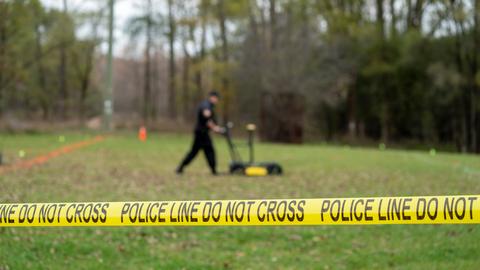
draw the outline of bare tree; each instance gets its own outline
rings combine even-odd
[[[152,9],[153,7],[152,0],[146,0],[143,12],[140,16],[134,17],[129,21],[128,26],[130,34],[134,39],[142,35],[145,41],[144,48],[144,61],[143,78],[142,117],[144,124],[148,124],[154,113],[153,106],[152,83],[152,61],[153,33],[155,28],[158,24],[154,18]]]
[[[100,42],[98,34],[98,27],[102,21],[105,11],[103,7],[97,12],[87,14],[83,14],[86,23],[91,23],[90,27],[91,29],[90,36],[80,45],[84,45],[73,54],[74,60],[73,68],[75,69],[76,77],[80,85],[80,94],[78,102],[78,117],[81,122],[85,121],[86,111],[86,102],[91,84],[91,77],[95,62],[95,51]]]
[[[226,20],[226,13],[225,0],[219,0],[217,5],[218,11],[218,20],[220,28],[221,48],[221,60],[223,64],[223,69],[221,81],[223,97],[223,121],[228,121],[229,117],[230,101],[230,83],[228,71],[229,55],[229,47],[227,35]]]
[[[44,14],[40,14],[39,8],[35,8],[33,12],[34,12],[36,20],[34,21],[35,43],[35,58],[37,59],[36,63],[38,84],[43,94],[41,98],[41,105],[43,113],[43,118],[46,119],[49,117],[50,104],[48,94],[47,96],[48,90],[46,80],[46,71],[45,66],[42,59],[43,51],[43,46],[41,41],[42,39],[42,33],[41,28],[43,24],[43,18]]]
[[[171,119],[176,119],[176,67],[175,50],[176,28],[176,24],[174,14],[174,0],[167,0],[168,10],[168,29],[169,51],[169,115]]]
[[[68,87],[67,75],[67,55],[65,43],[62,43],[62,46],[60,46],[60,55],[58,71],[59,77],[59,82],[60,104],[60,116],[64,119],[66,118],[67,114]],[[67,19],[68,13],[67,0],[63,0],[63,11],[64,19]]]

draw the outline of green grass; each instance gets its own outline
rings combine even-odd
[[[203,155],[198,157],[182,177],[172,172],[189,147],[191,138],[186,135],[151,135],[147,143],[139,143],[132,134],[112,136],[102,143],[53,159],[41,167],[0,175],[0,202],[116,201],[142,200],[246,199],[430,195],[480,194],[480,157],[438,153],[432,157],[428,152],[396,151],[312,145],[301,146],[262,144],[257,146],[258,160],[275,160],[282,164],[286,172],[283,177],[250,178],[225,175],[214,177],[209,175]],[[198,228],[168,227],[101,228],[0,228],[0,269],[235,269],[382,269],[386,268],[407,269],[477,269],[480,262],[478,255],[480,228],[474,225],[395,225],[391,226],[283,227],[208,227]],[[8,162],[18,161],[18,150],[25,150],[28,158],[62,146],[56,134],[45,135],[0,135],[0,140]],[[220,170],[227,171],[228,153],[223,139],[216,137]],[[87,138],[89,135],[67,134],[67,143]]]

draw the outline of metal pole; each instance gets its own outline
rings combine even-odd
[[[113,70],[112,72],[113,65],[112,61],[113,55],[113,39],[114,17],[114,5],[115,0],[109,0],[109,11],[108,34],[108,45],[107,66],[106,83],[106,87],[104,95],[104,126],[107,131],[112,129],[113,102]]]
[[[253,143],[254,137],[254,133],[256,129],[256,126],[253,124],[248,124],[247,127],[249,137],[248,135],[248,138],[249,154],[249,163],[252,164],[254,163],[254,141]]]
[[[249,163],[251,163],[251,165],[254,161],[254,157],[253,140],[253,130],[249,130],[249,153],[250,151]]]

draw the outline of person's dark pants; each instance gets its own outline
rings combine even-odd
[[[216,162],[215,153],[211,139],[208,132],[204,132],[196,131],[194,134],[194,141],[190,152],[186,155],[179,168],[180,171],[183,171],[184,167],[188,165],[196,156],[200,150],[204,151],[205,155],[212,173],[216,175]]]

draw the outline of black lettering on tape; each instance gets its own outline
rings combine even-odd
[[[32,223],[34,222],[36,212],[37,208],[37,205],[32,205],[28,207],[27,214],[27,222],[31,224]]]
[[[384,221],[388,218],[386,216],[382,216],[382,207],[383,199],[380,199],[379,202],[378,213],[379,219],[380,221]],[[387,210],[387,214],[388,216],[388,212]]]
[[[267,221],[270,221],[270,216],[271,216],[273,221],[276,221],[275,216],[275,211],[277,203],[276,201],[269,201],[267,209]]]
[[[261,216],[262,208],[262,206],[267,206],[267,202],[265,201],[261,201],[258,206],[257,211],[257,217],[260,222],[263,222],[265,220],[266,214],[262,214]]]
[[[374,199],[367,199],[365,205],[365,211],[364,215],[365,217],[365,221],[371,221],[373,220],[373,216],[369,216],[368,214],[373,208],[370,204],[374,202]]]
[[[45,204],[43,204],[40,208],[38,220],[39,223],[42,223],[42,219],[43,219],[43,223],[47,222],[46,221],[47,211],[47,207],[46,209],[47,205]]]
[[[89,203],[87,204],[86,204],[84,209],[83,212],[83,216],[82,214],[83,220],[84,222],[89,223],[92,215],[93,208],[93,204]]]
[[[249,223],[251,220],[250,221],[251,212],[251,208],[255,203],[255,201],[248,201],[247,203],[248,205],[247,216]]]
[[[279,221],[283,222],[285,219],[287,212],[286,214],[287,208],[287,201],[283,200],[281,201],[280,201],[277,207],[277,217]]]
[[[297,207],[298,207],[298,214],[296,214],[297,220],[298,221],[303,221],[305,216],[304,209],[304,205],[305,207],[306,201],[304,200],[300,200]]]
[[[334,200],[331,205],[330,212],[331,219],[336,222],[337,221],[339,220],[340,214],[340,210],[341,204],[340,200]],[[334,210],[335,207],[338,210]]]
[[[392,199],[391,210],[391,220],[395,220],[395,219],[399,220],[401,219],[401,215],[400,210],[402,202],[403,199],[401,197],[398,202],[396,198],[394,198]]]
[[[322,201],[321,211],[320,215],[321,213],[321,220],[324,221],[324,214],[327,213],[328,213],[330,206],[330,200],[326,199]]]
[[[243,220],[246,207],[246,203],[243,201],[239,202],[238,202],[235,208],[235,217],[237,222],[242,222]],[[241,210],[240,208],[241,206]]]
[[[358,208],[358,204],[362,203],[360,204],[364,205],[365,204],[363,199],[360,199],[355,202],[354,210],[353,213],[354,211],[354,216],[357,221],[361,221],[363,217],[363,215],[362,211],[359,211]]]
[[[25,222],[28,208],[28,205],[25,204],[21,206],[19,210],[18,221],[20,224]]]
[[[475,200],[476,202],[477,198],[475,197],[469,197],[468,199],[470,203],[470,207],[469,209],[470,215],[470,219],[473,220],[473,204]]]
[[[292,222],[293,221],[295,220],[295,207],[297,203],[296,200],[291,200],[288,204],[288,208],[287,219]]]
[[[76,204],[70,204],[67,208],[66,215],[66,219],[68,223],[72,223],[74,218],[73,213],[71,216],[70,214],[70,210],[75,209]]]
[[[122,224],[124,221],[124,215],[127,215],[129,212],[130,207],[130,203],[124,203],[121,211],[121,217],[120,217]]]
[[[464,219],[467,211],[467,200],[463,197],[456,197],[458,198],[452,197],[450,198],[446,197],[444,203],[444,219],[448,219],[453,220],[455,219],[462,220]],[[472,210],[472,206],[470,206],[470,216],[472,219],[473,215]],[[472,204],[473,200],[471,200],[472,197],[469,198],[470,204]]]
[[[225,221],[228,222],[229,222],[229,218],[232,223],[234,219],[234,209],[235,203],[234,201],[232,206],[232,201],[228,202],[226,206]]]
[[[57,222],[60,223],[60,220],[62,216],[62,210],[66,205],[65,203],[61,203],[60,205],[59,203],[59,207],[57,215]]]
[[[139,208],[139,203],[133,203],[130,208],[128,216],[131,223],[135,223],[137,219]]]
[[[109,206],[109,203],[104,203],[102,207],[102,214],[100,218],[100,221],[103,223],[105,223],[107,219],[107,210]]]
[[[166,211],[165,207],[168,206],[168,203],[164,202],[163,201],[160,205],[158,213],[158,221],[161,222],[166,222],[166,218],[162,218],[162,216]]]
[[[169,215],[170,222],[177,222],[177,219],[173,217],[173,211],[175,207],[176,203],[174,202],[173,201],[172,206],[170,210],[170,217]]]
[[[114,220],[111,225],[119,225],[123,223],[131,223],[135,224],[168,222],[187,223],[204,223],[219,222],[225,218],[226,222],[239,223],[257,221],[275,224],[286,222],[304,221],[306,200],[242,200],[240,201],[210,201],[202,202],[198,201],[174,202],[138,202],[120,203],[120,216],[117,224]],[[445,196],[435,197],[406,197],[342,199],[321,199],[316,207],[320,215],[318,222],[336,223],[350,223],[370,221],[388,221],[393,224],[402,223],[413,220],[424,223],[439,223],[443,221],[454,221],[454,223],[477,222],[478,196]],[[0,223],[18,225],[31,223],[59,225],[63,222],[70,223],[106,223],[108,214],[109,203],[44,203],[42,204],[0,204]],[[167,211],[170,205],[170,221]],[[439,208],[444,212],[439,214]],[[437,220],[440,215],[441,219]]]
[[[14,205],[11,205],[9,212],[8,222],[11,223],[15,223],[15,221],[13,217],[11,216],[15,215],[16,208],[19,206],[16,204],[12,204]]]
[[[195,217],[195,215],[198,211],[198,207],[200,204],[200,202],[194,202],[192,205],[190,213],[191,217],[190,218],[191,222],[198,222],[198,218]]]
[[[342,200],[341,215],[342,222],[343,221],[348,221],[351,219],[347,216],[345,216],[345,205],[347,200],[343,199],[345,200]],[[353,205],[353,200],[352,203]]]
[[[138,214],[138,222],[141,223],[145,223],[146,221],[146,214],[145,217],[142,217],[142,215],[143,209],[145,205],[144,203],[140,203],[139,205]]]
[[[427,209],[426,211],[427,204],[426,199],[422,198],[419,198],[418,200],[416,210],[417,208],[417,220],[423,220],[426,216]]]
[[[97,223],[99,219],[99,210],[101,206],[101,204],[100,203],[96,203],[94,207],[93,208],[93,213],[92,222]]]
[[[156,223],[154,222],[160,221],[160,204],[156,202],[156,203],[151,204],[149,208],[150,208],[148,216],[149,216],[149,222]],[[156,207],[159,210],[155,210]],[[156,211],[156,215],[155,213]]]
[[[212,208],[211,216],[213,221],[215,222],[219,222],[221,217],[221,213],[223,205],[221,202],[215,202]]]
[[[402,216],[403,220],[411,220],[411,216],[407,215],[407,213],[406,212],[410,210],[411,207],[410,204],[412,200],[411,198],[406,198],[404,201],[402,209]]]
[[[204,222],[208,222],[211,216],[212,207],[212,203],[210,202],[206,202],[204,205],[202,213],[202,221]]]
[[[77,222],[77,218],[78,218],[78,222],[81,223],[82,223],[82,212],[85,206],[85,204],[84,203],[81,203],[77,204],[75,212],[74,221]]]
[[[463,220],[465,216],[466,210],[466,201],[464,197],[461,197],[457,199],[455,205],[455,212],[456,216],[459,220]],[[461,205],[458,204],[461,203]]]
[[[436,198],[431,198],[428,203],[427,209],[427,213],[428,217],[432,220],[435,220],[437,216],[438,212],[438,199]],[[434,208],[433,207],[433,212],[432,209],[432,204]]]

